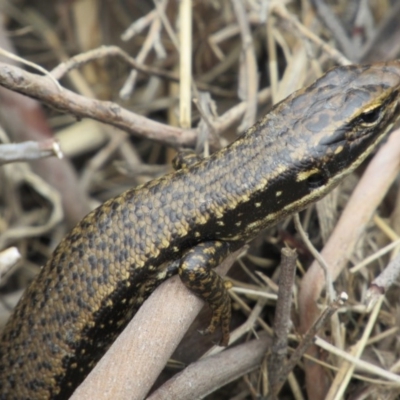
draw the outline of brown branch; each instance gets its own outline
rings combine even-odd
[[[55,156],[62,159],[62,153],[57,141],[53,139],[46,139],[48,140],[36,141],[27,141],[19,143],[1,144],[0,147],[0,165],[12,162],[33,160],[38,159]]]
[[[119,128],[129,133],[175,147],[188,146],[194,146],[197,138],[197,129],[186,130],[157,122],[129,111],[112,102],[90,99],[72,92],[67,89],[60,91],[55,86],[53,82],[47,78],[29,73],[19,68],[0,62],[0,85],[19,93],[38,99],[49,106],[74,115],[80,118],[90,118]],[[238,122],[246,109],[246,102],[241,102],[212,122],[215,133],[219,134],[232,125]],[[268,88],[258,92],[257,101],[261,104],[266,103],[270,98],[270,92]],[[213,147],[218,144],[212,143]]]
[[[91,118],[98,121],[112,125],[129,133],[142,137],[154,140],[158,142],[176,147],[194,145],[196,138],[196,134],[194,130],[185,130],[160,123],[131,112],[112,102],[90,99],[75,93],[65,88],[61,91],[48,78],[32,74],[21,69],[4,63],[0,63],[0,85],[17,92],[37,99],[49,106],[64,112],[70,113],[79,118]]]
[[[321,255],[329,267],[332,280],[336,279],[347,263],[361,234],[365,231],[366,227],[377,207],[400,170],[400,130],[396,130],[390,136],[388,141],[379,151],[369,165],[348,203],[336,227],[321,253]],[[299,304],[301,332],[306,332],[318,317],[319,313],[317,302],[325,285],[324,273],[320,267],[318,262],[314,262],[303,278],[299,295]],[[322,390],[320,395],[312,398],[324,398],[325,394],[323,384],[326,379],[324,372],[317,364],[306,362],[305,366],[308,386],[314,390],[318,387]],[[314,347],[309,350],[317,359],[320,351]]]
[[[167,399],[181,400],[202,398],[212,392],[232,381],[250,372],[255,369],[260,365],[269,346],[271,341],[267,336],[260,339],[254,340],[225,351],[219,354],[203,359],[188,366],[185,370],[173,377],[148,397],[148,400],[160,400]]]
[[[74,393],[70,400],[100,399],[123,399],[138,400],[144,398],[182,338],[204,303],[184,286],[180,281],[178,277],[174,277],[161,285],[140,308],[134,318],[117,339],[106,354]],[[228,257],[217,269],[220,274],[225,274],[241,251],[241,249]]]
[[[274,333],[273,342],[268,360],[268,373],[271,398],[275,398],[278,393],[280,386],[280,379],[286,360],[288,348],[288,337],[291,326],[291,319],[290,315],[292,300],[292,296],[296,267],[297,254],[296,250],[292,250],[288,248],[283,248],[281,252],[282,260],[280,265],[279,284],[278,298],[275,311],[274,320]]]
[[[368,290],[366,296],[365,303],[367,304],[367,308],[371,309],[382,295],[392,286],[397,282],[400,275],[400,255],[397,255],[386,267],[374,280]]]

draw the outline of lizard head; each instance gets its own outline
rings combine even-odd
[[[343,177],[355,169],[371,152],[379,141],[388,133],[400,116],[400,60],[371,65],[348,66],[336,68],[330,71],[312,85],[296,93],[288,104],[293,114],[299,113],[299,117],[295,118],[297,126],[293,128],[302,132],[302,140],[307,141],[309,152],[306,157],[298,158],[297,182],[306,181],[312,190],[321,188],[325,192],[335,185]],[[295,160],[296,151],[292,150],[291,154]],[[308,104],[304,103],[307,98]]]

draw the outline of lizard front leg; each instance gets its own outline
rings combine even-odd
[[[211,241],[200,243],[186,253],[181,260],[178,272],[183,283],[193,292],[210,305],[213,313],[211,321],[204,333],[206,334],[213,333],[218,325],[221,325],[222,331],[221,346],[227,346],[229,341],[229,328],[231,316],[231,303],[229,295],[223,280],[213,269],[220,264],[229,253],[240,247],[240,244],[218,241]]]

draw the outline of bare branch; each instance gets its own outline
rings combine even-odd
[[[55,156],[59,158],[63,157],[60,147],[57,141],[53,139],[47,139],[49,140],[37,141],[29,141],[18,143],[4,144],[0,145],[0,165],[12,162],[33,160],[38,159]]]

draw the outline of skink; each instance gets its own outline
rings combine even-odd
[[[5,328],[0,341],[0,400],[67,399],[96,363],[155,287],[172,275],[178,273],[185,285],[207,302],[214,312],[207,332],[213,332],[219,325],[222,329],[221,344],[227,345],[229,337],[230,300],[223,282],[213,269],[227,254],[253,238],[261,231],[324,196],[361,163],[391,128],[399,116],[400,61],[394,61],[367,66],[350,66],[333,69],[307,88],[299,90],[278,104],[262,119],[231,145],[202,160],[192,157],[180,158],[176,171],[111,199],[86,216],[60,243],[47,263],[25,292]]]

